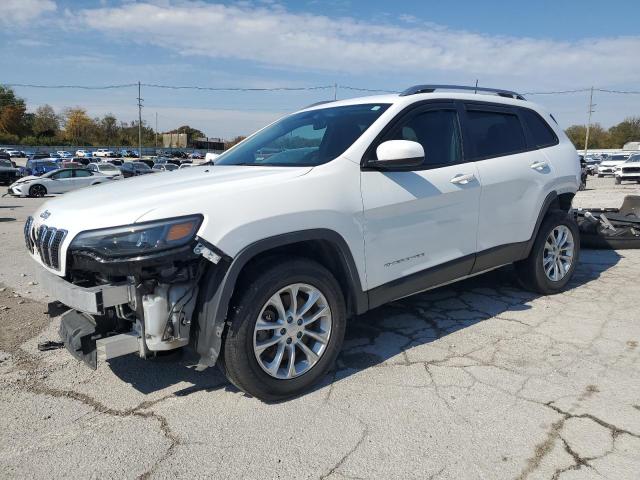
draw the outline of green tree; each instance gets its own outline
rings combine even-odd
[[[99,121],[100,141],[109,145],[117,143],[119,131],[117,120],[115,116],[111,114],[107,114]]]
[[[37,109],[33,118],[33,122],[32,126],[33,132],[37,137],[53,137],[57,135],[60,127],[60,120],[58,116],[50,105],[46,104],[41,106]]]
[[[609,134],[599,123],[591,124],[588,149],[598,148],[609,148],[610,142]],[[584,150],[586,134],[586,125],[571,125],[565,132],[574,145],[577,150]]]
[[[16,97],[14,92],[11,88],[5,87],[0,85],[0,133],[20,136],[25,133],[25,125],[26,105],[24,99]]]
[[[65,111],[65,126],[64,135],[66,139],[77,145],[91,143],[95,134],[96,129],[94,121],[89,117],[84,109],[77,107],[75,108],[70,108]]]
[[[622,122],[610,128],[609,131],[610,143],[612,148],[622,148],[625,143],[633,141],[640,141],[640,117],[629,117]]]

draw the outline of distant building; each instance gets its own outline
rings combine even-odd
[[[193,147],[197,149],[202,149],[220,151],[224,151],[224,141],[219,138],[197,138],[192,140]]]
[[[640,141],[634,141],[632,142],[628,142],[623,146],[623,150],[639,151],[640,149]]]
[[[186,148],[188,139],[186,133],[163,133],[163,148]]]

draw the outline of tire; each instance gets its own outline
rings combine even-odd
[[[230,382],[245,392],[263,401],[272,402],[294,397],[308,390],[323,377],[336,360],[342,345],[346,323],[346,310],[344,298],[338,282],[328,270],[316,262],[302,258],[289,260],[285,257],[278,257],[257,265],[240,281],[229,312],[230,325],[223,340],[222,352],[218,360],[219,366]],[[284,314],[291,306],[287,288],[303,285],[317,290],[323,297],[310,309],[310,318],[328,306],[330,314],[300,328],[298,320],[291,321],[288,315],[279,314],[270,302],[277,297],[285,308],[281,310]],[[314,364],[311,356],[304,353],[300,344],[320,353]],[[309,298],[300,286],[297,311],[301,312],[300,302],[306,302]],[[310,337],[306,332],[326,336],[324,345]],[[259,316],[263,328],[272,324],[279,327],[255,331]],[[273,345],[259,353],[260,343]],[[268,365],[276,365],[271,374],[267,372]],[[291,370],[291,356],[295,359]],[[278,357],[279,348],[284,352]],[[294,355],[288,354],[292,347]],[[276,338],[282,339],[273,344]]]
[[[43,187],[45,186],[39,184],[35,184],[29,188],[29,196],[32,197],[37,198],[44,197],[47,193],[46,187]]]
[[[621,184],[621,180],[620,177],[615,177],[615,184],[619,184],[617,185]]]
[[[577,224],[566,212],[558,211],[552,211],[544,218],[530,253],[527,258],[515,264],[516,271],[521,284],[527,289],[544,295],[560,293],[571,279],[579,260],[580,246],[580,234]],[[550,276],[545,271],[544,260],[553,257],[553,253],[546,245],[547,240],[555,229],[571,232],[572,252],[570,265],[560,264],[565,270],[562,277],[562,269],[558,268],[556,263],[552,261]],[[558,272],[558,278],[553,280],[553,272]]]

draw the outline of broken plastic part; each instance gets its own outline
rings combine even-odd
[[[218,264],[221,259],[221,256],[217,254],[199,242],[194,248],[194,253],[198,255],[202,255],[206,259],[214,264]]]

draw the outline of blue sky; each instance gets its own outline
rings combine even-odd
[[[474,83],[529,92],[577,89],[591,86],[640,91],[640,67],[637,60],[640,44],[637,20],[640,16],[640,1],[465,1],[360,1],[328,0],[212,2],[179,0],[132,1],[3,0],[0,21],[0,83],[108,85],[138,82],[159,84],[222,87],[297,87],[338,84],[398,91],[414,83]],[[332,91],[242,93],[145,89],[143,117],[153,125],[157,112],[160,131],[188,123],[211,136],[229,137],[250,132],[281,115],[305,105],[332,96]],[[123,121],[137,118],[136,88],[98,91],[46,90],[16,87],[18,94],[26,98],[31,109],[48,102],[58,110],[81,105],[96,117],[111,112]],[[608,126],[632,115],[640,115],[640,95],[596,94],[594,120]],[[563,124],[586,122],[586,93],[530,97],[555,112]],[[363,94],[339,88],[339,98]]]

